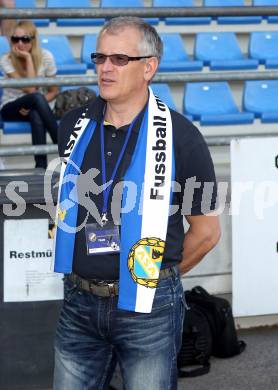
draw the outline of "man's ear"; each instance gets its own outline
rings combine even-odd
[[[152,57],[146,60],[144,76],[145,80],[149,82],[154,76],[157,70],[158,66],[158,61],[157,57]]]

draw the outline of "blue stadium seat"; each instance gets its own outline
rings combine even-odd
[[[31,133],[31,127],[29,122],[12,122],[8,121],[10,122],[3,122],[3,134],[24,134]]]
[[[158,71],[163,72],[169,72],[192,71],[198,71],[202,69],[203,65],[202,61],[195,61],[191,60],[188,56],[181,37],[178,33],[160,33],[164,46],[164,51],[161,63],[160,63]]]
[[[211,70],[221,70],[244,69],[255,69],[259,66],[257,60],[245,58],[241,50],[235,34],[236,33],[230,32],[211,33],[198,33],[196,37],[195,48],[195,58],[204,62],[204,65],[209,66]]]
[[[144,1],[142,0],[101,0],[101,2],[100,6],[103,7],[119,8],[124,7],[122,8],[129,7],[129,8],[136,7],[144,7]],[[149,23],[153,25],[157,25],[159,22],[159,18],[146,18],[145,20]]]
[[[225,17],[217,17],[217,20],[218,24],[254,24],[261,23],[262,19],[262,17],[258,16],[239,16],[233,17],[227,16]],[[225,7],[244,6],[244,0],[204,0],[204,6],[211,7]]]
[[[53,55],[55,59],[57,66],[57,74],[62,74],[66,75],[71,74],[82,74],[86,73],[87,69],[86,64],[78,63],[75,61],[69,41],[67,37],[63,35],[40,35],[41,46],[44,48],[49,50]]]
[[[253,0],[253,6],[274,6],[278,5],[278,0]]]
[[[96,51],[97,35],[98,34],[85,34],[83,41],[81,52],[81,62],[85,64],[86,64],[87,68],[91,69],[95,69],[95,65],[91,60],[91,53]]]
[[[10,50],[10,47],[9,42],[6,36],[0,36],[0,56],[4,54]]]
[[[259,60],[260,63],[265,65],[266,68],[278,68],[278,32],[277,31],[273,32],[255,32],[251,33],[249,45],[249,53],[250,57]]]
[[[165,83],[153,83],[151,86],[152,89],[155,95],[157,95],[162,101],[166,103],[168,107],[174,109],[172,110],[177,110],[175,103],[173,99],[169,85]]]
[[[278,0],[253,0],[253,6],[278,6]],[[269,24],[270,23],[278,23],[278,16],[268,16],[266,18]]]
[[[34,0],[16,0],[15,2],[16,8],[36,8],[36,1]],[[32,20],[36,26],[40,27],[44,27],[49,26],[50,21],[48,20],[50,19],[35,19],[33,20]]]
[[[6,53],[10,50],[10,46],[8,40],[5,36],[0,36],[0,56],[1,56]],[[4,75],[3,74],[1,70],[1,67],[0,69],[0,76]]]
[[[73,18],[68,18],[64,19],[58,18],[56,21],[57,26],[96,26],[103,25],[106,19],[102,18],[87,18],[83,19]],[[91,4],[90,0],[47,0],[47,7],[50,8],[90,8]]]
[[[260,118],[263,123],[278,122],[278,99],[273,97],[278,97],[278,80],[258,80],[254,81],[249,81],[245,82],[245,85],[243,99],[243,105],[245,110],[255,114],[255,116]]]
[[[252,123],[254,119],[254,115],[252,113],[240,112],[234,101],[230,88],[227,82],[199,82],[197,83],[188,83],[185,85],[184,102],[184,114],[192,115],[193,119],[200,121],[200,125],[219,125],[242,124]]]
[[[212,18],[208,17],[167,17],[163,20],[165,20],[166,25],[199,25],[210,24]],[[153,0],[153,7],[170,7],[174,8],[177,7],[194,7],[193,0]]]

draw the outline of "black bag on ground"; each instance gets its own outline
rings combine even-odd
[[[210,364],[209,360],[212,352],[212,336],[209,324],[205,314],[203,313],[203,309],[193,303],[188,307],[186,307],[185,317],[183,327],[182,346],[178,356],[178,362],[179,377],[192,377],[202,375],[208,373],[210,369]],[[199,367],[192,367],[197,366]]]
[[[208,373],[210,369],[210,364],[209,360],[211,355],[221,358],[228,358],[239,354],[245,349],[246,345],[244,341],[238,340],[231,308],[230,304],[226,299],[210,295],[204,288],[198,286],[184,293],[187,304],[183,329],[182,346],[178,356],[178,361],[179,377],[190,377],[202,375]]]
[[[189,306],[193,304],[198,306],[206,316],[209,323],[212,335],[212,355],[217,357],[224,358],[231,357],[240,354],[245,349],[246,345],[244,341],[239,341],[236,332],[234,320],[230,303],[225,299],[211,295],[203,288],[198,286],[189,291],[185,291],[185,298]]]
[[[81,87],[79,88],[66,90],[60,93],[56,98],[54,108],[54,112],[55,116],[59,119],[63,117],[67,112],[73,109],[81,106],[85,104],[90,100],[94,100],[96,97],[96,93],[92,90],[86,87]]]

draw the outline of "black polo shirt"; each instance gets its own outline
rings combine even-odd
[[[175,173],[177,185],[173,195],[172,204],[178,211],[169,216],[165,252],[162,264],[162,268],[179,263],[182,256],[184,233],[183,222],[183,214],[190,215],[201,215],[215,209],[216,199],[216,183],[213,165],[208,148],[201,134],[196,127],[183,116],[170,109],[173,127],[173,139],[175,162]],[[94,212],[87,212],[96,208],[101,215],[103,204],[103,193],[98,193],[92,186],[93,180],[97,186],[102,186],[100,135],[100,124],[102,120],[105,107],[105,101],[99,97],[94,102],[70,112],[62,119],[59,128],[58,141],[59,153],[62,158],[74,125],[86,108],[86,117],[96,120],[97,124],[94,134],[85,153],[81,169],[83,178],[88,185],[80,189],[88,197],[89,207],[79,206],[78,211],[77,226],[81,226],[85,223],[95,223]],[[84,225],[76,234],[75,241],[73,271],[82,277],[103,280],[117,280],[119,276],[119,254],[87,255],[85,231]],[[104,125],[104,134],[106,173],[107,182],[109,181],[126,137],[129,124],[117,129],[113,125]],[[144,107],[135,124],[128,144],[111,189],[108,201],[108,217],[111,221],[111,202],[115,185],[122,181],[131,159],[140,131],[140,126],[146,107]],[[205,182],[211,182],[213,187],[210,196],[203,196],[203,187]],[[98,169],[99,174],[96,170],[92,176],[87,172],[92,168]],[[199,182],[194,187],[190,186],[193,182]]]

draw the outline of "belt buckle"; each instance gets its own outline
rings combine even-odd
[[[112,297],[114,297],[118,294],[116,294],[115,283],[107,283],[109,295]]]
[[[93,282],[90,281],[88,282],[89,290],[91,293],[94,293],[94,288],[95,286]]]

